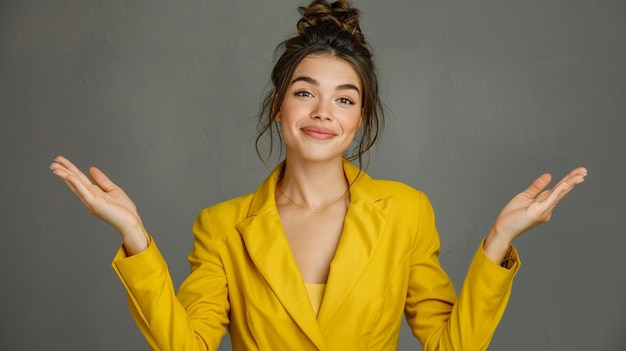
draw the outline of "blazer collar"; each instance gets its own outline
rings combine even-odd
[[[323,301],[317,319],[322,330],[336,317],[341,305],[347,302],[348,297],[359,280],[371,259],[385,230],[389,210],[393,199],[389,197],[383,197],[373,179],[363,171],[347,161],[344,164],[344,171],[348,180],[354,179],[350,187],[351,201],[347,212],[341,237],[334,257],[331,262],[329,275]]]
[[[320,349],[324,348],[321,328],[332,320],[367,266],[384,230],[387,215],[391,202],[381,196],[373,180],[366,174],[348,161],[344,161],[344,172],[351,183],[350,188],[351,202],[345,219],[343,231],[334,257],[331,263],[329,276],[321,308],[316,319],[300,272],[282,228],[275,201],[276,184],[284,166],[284,162],[274,169],[253,195],[247,218],[237,225],[249,255],[255,265],[286,310],[305,333]]]

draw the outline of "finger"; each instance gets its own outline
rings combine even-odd
[[[546,173],[542,175],[533,181],[533,183],[524,191],[530,198],[534,198],[538,196],[541,192],[545,190],[551,180],[551,175]]]
[[[98,187],[99,186],[104,192],[109,192],[119,187],[111,181],[102,171],[95,167],[90,167],[88,171],[90,175]]]
[[[556,185],[550,192],[545,202],[546,205],[549,209],[555,207],[558,203],[568,192],[572,190],[574,186],[566,182],[561,182]]]
[[[68,160],[62,156],[58,156],[50,166],[50,168],[56,176],[62,179],[70,189],[82,202],[86,204],[85,201],[91,195],[88,187],[93,185],[91,181]],[[71,172],[73,168],[74,172]]]
[[[588,173],[587,169],[584,167],[579,167],[575,169],[574,169],[569,173],[565,176],[561,180],[560,182],[564,182],[569,184],[573,186],[574,185],[579,184],[583,182]]]
[[[557,190],[562,184],[566,184],[566,186],[563,186],[561,190],[560,188],[558,194],[559,196],[559,200],[569,193],[575,186],[583,182],[584,182],[586,175],[587,177],[588,171],[583,167],[578,167],[569,173],[560,180],[554,188],[553,191]]]
[[[70,175],[69,176],[63,179],[63,180],[70,189],[81,202],[88,208],[88,203],[81,192],[78,188],[79,185],[76,184],[76,178]]]
[[[50,165],[50,168],[55,175],[61,179],[65,181],[70,175],[73,175],[67,168],[62,165],[58,163],[55,162]],[[76,176],[74,178],[77,180]]]
[[[549,192],[548,196],[541,205],[545,211],[550,211],[572,190],[579,184],[583,182],[585,177],[589,172],[583,167],[579,167],[571,171],[568,175],[567,175]]]
[[[95,202],[95,196],[91,192],[88,187],[96,188],[92,185],[86,185],[81,181],[73,174],[65,172],[67,174],[63,177],[59,174],[58,174],[70,189],[75,195],[83,204],[88,211],[88,212],[93,214],[93,206]],[[62,170],[58,173],[63,173],[64,171]]]
[[[66,158],[62,156],[58,156],[55,158],[55,162],[62,166],[70,173],[74,174],[78,179],[86,184],[91,184],[91,182],[87,176],[80,170],[70,161]]]

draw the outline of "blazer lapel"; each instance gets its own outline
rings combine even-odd
[[[305,286],[282,227],[275,202],[274,192],[278,176],[282,167],[281,163],[259,187],[253,197],[247,218],[238,224],[237,228],[245,243],[246,249],[254,264],[285,309],[308,337],[317,345],[319,349],[323,349],[323,339],[308,296]]]
[[[387,215],[394,198],[382,198],[378,192],[374,181],[364,172],[359,173],[358,168],[348,162],[344,162],[344,170],[348,179],[355,179],[358,173],[359,179],[352,184],[350,189],[351,201],[345,220],[342,234],[334,257],[331,263],[329,276],[321,308],[317,318],[320,326],[328,325],[335,316],[340,306],[344,303],[366,268],[385,230]]]

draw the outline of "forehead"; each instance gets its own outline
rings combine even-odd
[[[312,78],[321,83],[335,84],[344,84],[348,83],[356,85],[360,88],[361,82],[359,77],[352,64],[335,56],[327,55],[310,55],[303,59],[296,68],[291,80],[304,76]]]

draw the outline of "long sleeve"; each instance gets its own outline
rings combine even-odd
[[[513,278],[520,266],[516,250],[512,250],[513,265],[508,269],[493,262],[484,254],[481,243],[468,270],[463,287],[457,300],[452,285],[448,277],[441,267],[438,258],[440,247],[438,235],[436,230],[433,209],[424,195],[419,207],[419,224],[418,231],[412,252],[412,261],[405,313],[414,335],[421,341],[425,351],[436,350],[440,351],[453,350],[486,350],[505,310],[511,291]]]
[[[205,255],[202,260],[197,258],[196,249],[206,253],[206,245],[201,245],[195,237],[194,250],[190,256],[192,271],[181,287],[185,292],[183,297],[176,296],[167,266],[155,243],[151,240],[147,249],[128,258],[122,246],[114,259],[112,265],[127,291],[131,312],[139,328],[152,348],[156,350],[217,350],[221,339],[225,333],[225,327],[228,323],[229,308],[227,287],[224,272],[215,255]]]

